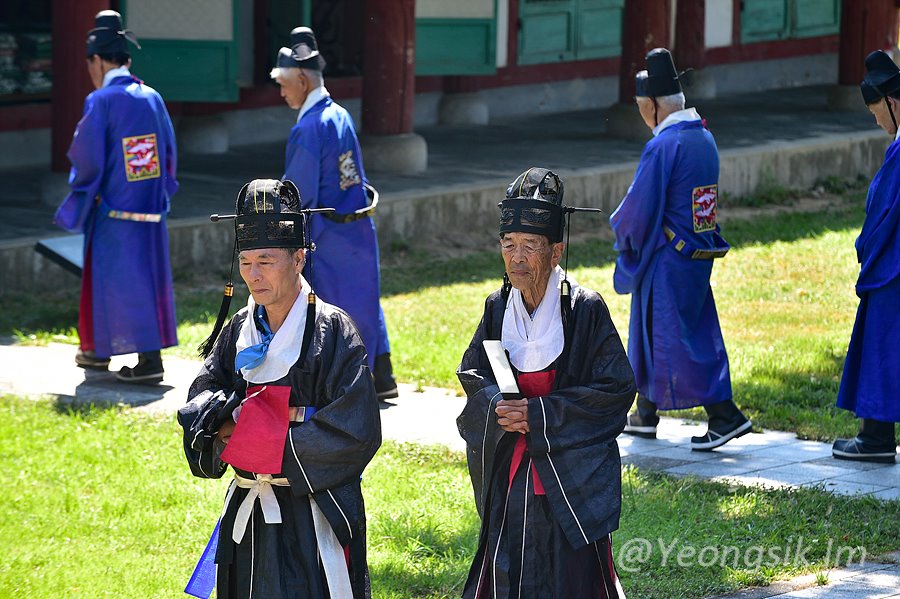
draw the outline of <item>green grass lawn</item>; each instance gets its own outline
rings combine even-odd
[[[844,192],[829,208],[809,213],[790,213],[727,221],[723,232],[735,248],[725,258],[716,261],[712,282],[731,364],[735,401],[760,427],[798,432],[801,437],[826,441],[856,433],[857,424],[853,415],[833,407],[857,305],[853,287],[859,270],[853,245],[864,217],[864,191],[854,188]],[[473,251],[462,257],[442,258],[412,249],[403,253],[386,253],[383,269],[383,304],[388,325],[396,376],[403,382],[460,390],[454,371],[482,313],[484,297],[499,286],[503,265],[498,251]],[[21,340],[38,342],[53,339],[76,343],[77,289],[37,299],[0,294],[0,334],[16,331]],[[630,296],[617,296],[612,287],[614,251],[608,237],[574,243],[570,255],[570,271],[578,281],[602,293],[624,342],[627,337]],[[220,281],[197,281],[183,275],[176,277],[180,346],[165,352],[186,357],[196,357],[196,346],[207,336],[221,299]],[[232,309],[237,309],[246,302],[246,290],[238,283]],[[687,417],[705,417],[701,409],[676,414]],[[609,226],[602,221],[597,226],[604,231]],[[29,310],[19,309],[26,300]]]
[[[0,467],[8,479],[0,489],[0,597],[38,598],[178,598],[221,510],[226,482],[192,478],[182,454],[180,430],[172,417],[154,417],[115,409],[71,411],[52,401],[37,401],[0,396]],[[630,597],[644,599],[697,598],[803,572],[819,572],[849,560],[858,563],[863,548],[867,559],[894,548],[900,535],[900,501],[882,504],[870,499],[837,498],[816,490],[766,491],[684,479],[678,480],[625,468],[623,491],[623,519],[614,540],[622,584]],[[369,561],[375,599],[443,598],[459,596],[477,540],[478,523],[463,455],[440,448],[385,443],[363,476],[363,488],[367,504]],[[651,552],[636,559],[633,547],[650,542]]]

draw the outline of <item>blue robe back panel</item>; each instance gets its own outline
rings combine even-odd
[[[618,294],[632,293],[628,353],[640,393],[650,398],[662,410],[687,408],[730,400],[732,395],[728,360],[709,281],[713,264],[711,260],[693,260],[675,251],[667,241],[663,227],[667,227],[698,249],[714,248],[717,244],[715,214],[719,168],[718,152],[712,136],[698,120],[677,123],[666,128],[646,145],[631,187],[610,220],[616,236],[617,259],[613,283]],[[698,208],[710,205],[701,203],[710,192],[715,196],[711,213],[699,219]]]
[[[894,141],[888,148],[884,163],[873,179],[867,196],[865,221],[856,243],[857,255],[861,268],[856,287],[860,302],[846,358],[837,401],[837,406],[853,411],[858,417],[890,422],[900,422],[900,198],[900,142]]]
[[[380,267],[378,247],[374,224],[370,217],[347,223],[336,223],[321,216],[312,216],[311,234],[317,250],[312,254],[311,285],[316,294],[347,312],[356,323],[367,349],[370,367],[374,367],[374,357],[390,351],[387,332],[380,303]],[[284,179],[290,179],[299,187],[303,208],[334,207],[337,213],[348,214],[366,206],[368,202],[362,183],[366,180],[358,141],[352,119],[346,110],[326,97],[306,112],[291,131],[286,150],[286,165]]]
[[[72,190],[57,211],[55,222],[70,231],[85,233],[85,254],[90,256],[94,349],[100,357],[155,350],[177,344],[174,298],[165,221],[171,198],[179,187],[175,178],[177,157],[173,127],[163,101],[156,91],[131,77],[117,77],[107,86],[92,92],[86,99],[83,117],[78,124],[68,155],[72,165],[69,179]],[[142,222],[109,218],[109,210],[162,215],[160,222]]]

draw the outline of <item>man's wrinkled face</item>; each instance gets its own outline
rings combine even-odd
[[[300,109],[309,93],[310,89],[309,82],[300,69],[286,69],[275,79],[280,87],[280,94],[290,108],[296,110]]]
[[[890,135],[896,135],[897,129],[892,119],[886,102],[890,102],[895,118],[900,117],[900,112],[897,111],[900,106],[900,102],[892,98],[888,98],[885,100],[881,100],[866,106],[875,119],[877,125]]]
[[[305,261],[303,250],[292,253],[280,248],[265,248],[254,250],[244,250],[239,253],[239,266],[241,275],[256,303],[261,306],[290,309],[300,288],[299,277]]]
[[[561,243],[550,244],[545,236],[541,235],[518,232],[504,234],[500,241],[500,245],[507,275],[513,287],[521,290],[528,289],[539,289],[546,286],[550,273],[559,263],[565,244]]]

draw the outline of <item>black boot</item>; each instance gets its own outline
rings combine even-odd
[[[752,431],[752,423],[737,407],[732,400],[728,400],[704,406],[708,417],[708,429],[705,435],[691,438],[691,449],[698,451],[710,451],[725,444],[729,441]]]
[[[377,397],[379,401],[395,398],[399,396],[397,384],[392,373],[392,366],[390,357],[390,353],[384,353],[375,357],[374,376],[374,381]]]
[[[164,373],[161,357],[161,354],[159,350],[152,352],[143,352],[138,354],[138,364],[134,367],[122,367],[116,375],[117,380],[128,383],[143,384],[156,384],[162,382]]]
[[[110,358],[102,358],[97,356],[94,351],[83,351],[79,349],[76,354],[75,359],[76,365],[82,368],[94,370],[101,370],[106,371],[110,362]]]
[[[657,426],[659,422],[659,417],[657,413],[657,406],[644,395],[639,394],[637,397],[637,410],[628,415],[625,427],[623,430],[624,433],[644,438],[655,439],[657,432]]]
[[[846,460],[885,463],[895,463],[896,450],[895,429],[895,424],[891,422],[886,422],[870,419],[861,419],[860,431],[854,439],[838,439],[834,442],[832,452],[834,458]]]

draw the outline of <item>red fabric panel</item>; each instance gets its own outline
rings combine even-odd
[[[290,386],[248,386],[246,399],[243,404],[238,421],[227,445],[221,456],[222,460],[240,469],[261,474],[276,474],[281,472],[283,455],[289,424],[289,406]]]

